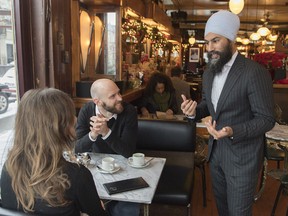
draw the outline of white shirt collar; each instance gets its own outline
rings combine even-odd
[[[96,115],[101,114],[99,110],[97,105],[96,104],[95,109]],[[117,114],[113,114],[108,120],[112,119],[110,118],[115,118],[116,121],[117,117]]]

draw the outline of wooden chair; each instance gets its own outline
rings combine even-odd
[[[166,158],[166,162],[159,181],[152,203],[175,205],[187,206],[187,215],[190,215],[190,204],[192,196],[194,173],[194,154],[196,138],[196,123],[189,123],[182,121],[156,120],[138,119],[138,133],[137,150],[146,154],[147,156],[162,157]]]

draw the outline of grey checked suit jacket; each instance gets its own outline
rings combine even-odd
[[[233,140],[229,138],[224,138],[217,141],[217,148],[219,148],[221,153],[221,163],[224,171],[236,176],[258,172],[263,162],[264,146],[264,137],[266,132],[273,128],[275,123],[274,116],[274,112],[273,87],[271,78],[267,70],[257,63],[238,54],[231,68],[219,99],[215,113],[211,99],[211,93],[213,78],[213,73],[206,71],[203,76],[202,102],[197,106],[196,113],[196,120],[200,119],[209,115],[212,115],[212,120],[216,120],[218,130],[226,126],[232,127],[233,131]],[[210,137],[208,145],[208,161],[212,153],[213,137]]]

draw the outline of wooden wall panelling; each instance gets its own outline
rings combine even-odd
[[[162,8],[161,8],[156,4],[152,2],[148,2],[146,5],[146,13],[145,17],[147,18],[151,18],[155,21],[163,25],[167,28],[168,28],[170,33],[173,34],[174,34],[174,30],[172,26],[172,23],[170,19],[167,15],[163,10]]]
[[[50,1],[42,0],[14,0],[15,10],[16,47],[17,51],[17,58],[19,78],[19,92],[21,97],[24,92],[32,88],[43,87],[54,87],[71,94],[71,52],[70,47],[71,43],[70,10],[70,0],[64,0],[60,1],[54,0]]]
[[[51,31],[49,41],[49,46],[50,50],[49,55],[50,62],[48,63],[52,66],[49,68],[50,80],[51,86],[58,88],[70,94],[71,94],[72,90],[72,80],[71,61],[72,63],[71,54],[71,0],[62,0],[60,1],[51,1],[51,18],[50,27]]]
[[[136,12],[142,16],[145,16],[146,12],[146,8],[144,2],[139,0],[140,1],[130,0],[126,0],[124,1],[123,2],[123,7],[129,7]]]
[[[71,2],[71,51],[72,51],[71,55],[72,61],[71,60],[72,69],[71,67],[72,75],[72,97],[76,97],[76,82],[80,81],[80,34],[79,30],[80,22],[79,18],[80,18],[79,12],[80,13],[79,1],[78,0],[74,0],[72,1]]]

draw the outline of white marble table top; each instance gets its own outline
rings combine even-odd
[[[288,125],[282,125],[276,124],[273,129],[267,132],[266,133],[266,137],[272,139],[279,141],[283,141],[288,142]]]
[[[102,158],[109,156],[115,158],[116,164],[120,166],[120,170],[112,174],[105,173],[101,173],[96,166],[87,165],[92,174],[95,182],[98,194],[101,199],[113,200],[133,202],[147,204],[151,203],[161,175],[163,168],[165,164],[166,160],[165,158],[154,158],[147,167],[141,169],[137,168],[130,167],[127,163],[128,160],[124,157],[120,155],[110,154],[103,154],[95,153],[91,154],[89,153],[93,161],[97,164],[101,164]],[[107,193],[103,185],[105,183],[127,179],[141,177],[149,184],[148,188],[134,190],[126,192],[110,195]],[[148,160],[150,155],[147,155]]]

